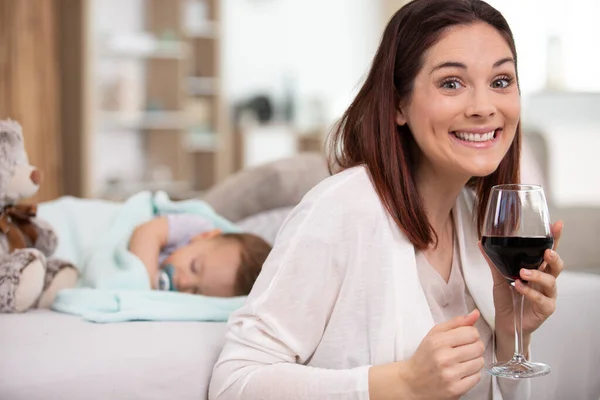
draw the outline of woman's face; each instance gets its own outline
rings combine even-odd
[[[494,172],[512,143],[520,117],[520,96],[517,86],[515,65],[512,53],[507,43],[495,29],[488,24],[478,23],[471,25],[454,27],[439,41],[426,52],[423,67],[415,79],[413,92],[407,104],[401,104],[396,120],[399,125],[408,124],[421,153],[419,168],[421,173],[425,169],[439,176],[468,179],[473,176],[485,176]]]

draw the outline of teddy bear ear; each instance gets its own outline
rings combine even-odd
[[[0,120],[0,145],[5,146],[3,145],[7,144],[12,147],[16,146],[23,141],[22,130],[21,125],[17,122],[8,118],[7,120]]]

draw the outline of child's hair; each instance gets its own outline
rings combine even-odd
[[[266,241],[257,235],[246,233],[224,233],[222,238],[233,240],[239,244],[241,249],[241,262],[236,275],[235,290],[237,296],[248,295],[261,270],[264,263],[272,248]]]

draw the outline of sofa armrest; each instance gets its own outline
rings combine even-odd
[[[563,231],[558,250],[565,263],[565,270],[576,270],[581,271],[585,270],[600,273],[600,207],[562,207],[553,209],[551,213],[553,221],[563,220],[564,224]]]

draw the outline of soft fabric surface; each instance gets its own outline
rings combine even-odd
[[[273,246],[278,232],[284,221],[288,216],[294,207],[284,207],[266,211],[244,218],[236,223],[239,228],[245,232],[253,233],[261,237]]]
[[[232,221],[237,222],[242,219],[265,211],[297,205],[308,190],[329,175],[325,159],[320,153],[302,153],[295,156],[279,160],[242,170],[211,188],[203,198],[214,208],[216,212]]]
[[[231,312],[243,304],[245,297],[225,298],[212,298],[204,296],[150,290],[150,283],[143,263],[127,249],[129,239],[135,227],[161,214],[172,213],[185,213],[201,215],[211,220],[215,226],[226,232],[234,232],[239,230],[235,225],[217,214],[207,203],[199,200],[172,202],[163,191],[158,193],[142,192],[132,197],[123,204],[102,202],[71,198],[64,198],[40,206],[40,216],[56,226],[58,235],[61,239],[57,254],[71,261],[80,269],[81,275],[79,284],[80,288],[68,289],[59,292],[52,308],[57,311],[75,314],[94,322],[118,322],[132,320],[176,320],[225,321]]]
[[[2,358],[0,365],[0,399],[21,400],[104,400],[157,399],[201,400],[207,398],[207,390],[212,370],[223,344],[226,327],[225,323],[193,322],[139,322],[123,324],[91,324],[77,317],[45,310],[34,310],[24,314],[0,314],[0,351]],[[532,379],[532,400],[600,400],[600,383],[596,366],[600,358],[600,342],[597,334],[600,330],[600,275],[565,272],[559,279],[559,297],[555,314],[534,334],[532,345],[533,360],[548,363],[553,369],[549,376]]]
[[[171,399],[184,400],[197,400],[206,399],[209,380],[213,366],[222,346],[225,329],[225,323],[199,322],[140,322],[121,324],[92,324],[77,317],[45,310],[34,310],[24,314],[0,314],[0,351],[2,355],[0,366],[0,399],[21,400],[129,400],[134,399],[157,400]]]

